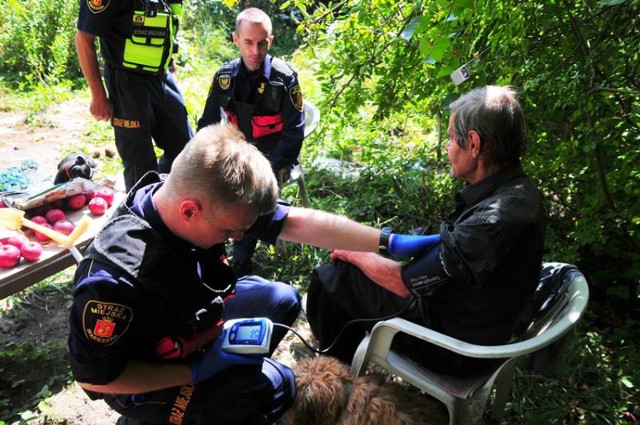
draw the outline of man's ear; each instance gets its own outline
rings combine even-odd
[[[478,158],[481,152],[482,141],[479,135],[475,130],[471,130],[468,134],[467,140],[468,148],[470,151],[473,158],[476,159]]]
[[[235,45],[239,47],[238,45],[239,41],[239,38],[236,32],[232,32],[232,41],[233,41]]]
[[[200,203],[197,199],[191,198],[186,199],[180,204],[179,209],[180,217],[186,221],[190,221],[199,214],[202,210]]]

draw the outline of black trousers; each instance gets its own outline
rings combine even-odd
[[[124,167],[124,179],[127,192],[147,171],[156,171],[160,173],[168,173],[175,158],[194,134],[190,124],[184,99],[173,75],[166,71],[157,75],[141,74],[106,65],[104,73],[108,92],[114,107],[114,117],[112,121],[116,145]],[[153,142],[163,153],[157,160]]]
[[[348,263],[337,261],[317,268],[313,271],[307,297],[306,315],[312,331],[319,342],[322,350],[334,344],[327,354],[336,357],[349,365],[357,348],[362,339],[381,318],[400,317],[418,324],[438,330],[428,312],[428,299],[403,299],[376,284],[356,267]],[[492,360],[472,359],[457,355],[408,335],[398,333],[395,338],[392,347],[418,363],[423,364],[431,370],[443,373],[458,375],[466,375],[476,373],[483,373],[496,363]],[[352,324],[346,325],[354,319],[368,319]]]

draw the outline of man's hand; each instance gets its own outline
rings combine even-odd
[[[113,106],[110,100],[105,96],[96,96],[98,97],[93,97],[89,108],[90,112],[95,119],[101,121],[108,121],[112,118],[113,112]]]
[[[190,364],[192,372],[192,382],[195,384],[221,372],[235,365],[260,365],[263,361],[262,357],[253,355],[239,355],[225,352],[222,348],[224,339],[228,330],[224,330],[218,338],[206,346],[203,350],[196,354]]]

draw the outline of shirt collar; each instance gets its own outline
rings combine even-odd
[[[521,166],[522,165],[519,164],[506,167],[476,183],[467,186],[456,195],[456,204],[473,205],[492,194],[495,190],[501,186],[506,182],[525,174]]]
[[[261,71],[262,76],[264,76],[269,81],[271,73],[272,67],[272,56],[267,54],[264,59],[262,64],[258,71]],[[232,71],[232,76],[236,77],[240,71],[241,72],[247,74],[251,72],[246,67],[241,57],[239,60],[239,66],[235,67]]]
[[[152,197],[155,192],[161,187],[162,183],[156,183],[141,188],[134,194],[131,207],[131,211],[136,215],[142,218],[159,234],[172,245],[181,245],[192,251],[199,251],[200,249],[183,239],[176,236],[171,232],[162,219],[156,208]]]

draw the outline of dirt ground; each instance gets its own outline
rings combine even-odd
[[[10,167],[19,165],[25,161],[36,161],[37,169],[29,171],[27,177],[33,187],[51,186],[58,162],[68,153],[80,147],[82,136],[93,120],[88,111],[89,100],[69,101],[53,107],[39,119],[44,125],[35,129],[26,124],[26,115],[0,110],[0,173]],[[0,339],[5,343],[19,344],[25,342],[52,347],[55,352],[47,365],[17,372],[33,377],[38,374],[32,389],[37,392],[48,383],[47,376],[63,376],[68,373],[68,357],[66,351],[68,304],[69,300],[68,289],[58,290],[55,285],[63,285],[72,279],[73,268],[69,268],[57,276],[47,289],[23,297],[20,303],[15,296],[0,300]],[[45,400],[40,409],[32,405],[31,410],[39,417],[27,421],[28,424],[95,425],[114,424],[118,416],[101,401],[91,401],[75,383],[51,386],[58,389]],[[285,364],[292,364],[298,358],[309,353],[291,331],[274,356]],[[310,341],[311,335],[305,321],[302,317],[296,325],[297,330]],[[22,422],[13,421],[7,423],[18,424]],[[98,157],[98,171],[101,164]]]

